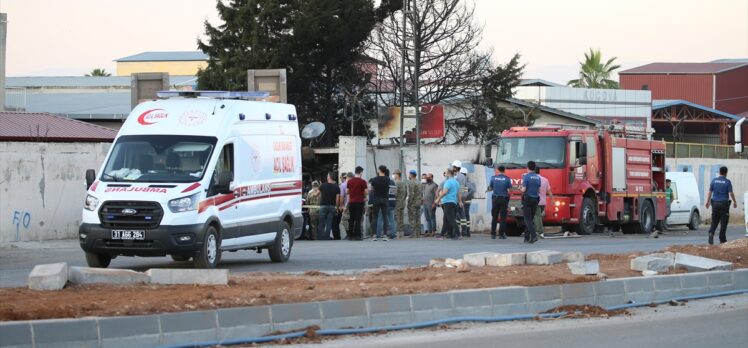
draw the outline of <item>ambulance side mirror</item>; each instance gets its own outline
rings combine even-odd
[[[96,178],[95,170],[93,169],[88,169],[87,171],[86,169],[85,176],[86,186],[87,190],[92,186]]]

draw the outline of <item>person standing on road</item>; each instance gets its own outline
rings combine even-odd
[[[733,207],[737,209],[737,202],[734,195],[732,185],[730,180],[726,178],[728,167],[722,166],[719,171],[719,176],[711,181],[705,207],[709,209],[711,204],[712,208],[711,215],[711,224],[708,236],[708,243],[712,246],[714,234],[719,223],[720,225],[719,239],[721,244],[726,242],[726,231],[729,220],[730,199],[732,197]]]
[[[541,184],[541,180],[539,175],[535,173],[536,163],[533,161],[528,161],[527,166],[528,172],[523,175],[522,180],[522,185],[521,189],[523,193],[522,200],[523,215],[525,227],[524,241],[531,244],[537,242],[537,237],[534,222],[534,217],[537,210],[540,196],[539,192]]]
[[[470,211],[471,202],[474,196],[476,190],[475,186],[467,177],[468,172],[466,168],[461,168],[460,172],[465,178],[465,187],[462,194],[463,206],[464,217],[463,224],[463,232],[464,236],[469,237],[472,235],[470,230],[471,226]]]
[[[552,203],[553,199],[553,195],[550,184],[548,179],[540,174],[540,168],[536,166],[535,173],[540,177],[541,183],[539,191],[539,199],[538,208],[535,213],[534,218],[534,223],[536,230],[537,235],[541,238],[544,238],[544,230],[543,219],[545,215],[546,203],[546,199],[547,195],[549,195]]]
[[[433,174],[428,174],[426,177],[426,182],[422,184],[422,213],[424,216],[426,222],[424,228],[424,235],[429,237],[434,235],[437,227],[436,222],[434,203],[437,195],[438,195],[438,185],[433,180]]]
[[[421,238],[421,223],[420,214],[422,203],[421,185],[417,180],[417,174],[416,170],[410,170],[409,173],[407,185],[408,191],[408,197],[407,206],[409,223],[411,227],[411,232],[410,237]]]
[[[332,227],[333,240],[341,240],[340,225],[343,219],[343,215],[345,212],[347,205],[347,199],[346,184],[347,176],[344,172],[340,176],[339,192],[340,191],[341,202],[340,208],[336,210]],[[346,233],[350,233],[349,231]]]
[[[318,230],[318,240],[330,240],[330,236],[333,229],[334,216],[337,210],[339,210],[342,205],[342,200],[340,194],[340,188],[336,183],[334,173],[328,173],[327,178],[327,182],[321,185],[320,186],[321,197],[320,200],[320,218]]]
[[[383,222],[385,230],[388,226],[387,214],[388,216],[388,202],[389,184],[390,180],[387,176],[387,168],[383,165],[378,166],[378,175],[370,180],[370,183],[372,187],[372,207],[373,211],[372,216],[372,226],[376,227],[378,219],[384,217]],[[374,241],[378,241],[382,236],[382,229],[374,228],[373,231],[376,231],[376,235],[371,239]]]
[[[349,215],[348,234],[349,240],[355,240],[359,241],[363,239],[362,230],[362,222],[364,210],[364,206],[368,187],[367,182],[362,178],[363,172],[363,168],[359,166],[355,169],[356,176],[348,179],[347,184],[348,207]]]
[[[459,194],[464,201],[466,190],[466,175],[462,173],[461,169],[462,165],[461,161],[455,160],[452,164],[453,173],[454,173],[453,177],[458,182],[460,186],[458,195]],[[457,209],[457,218],[460,229],[461,236],[468,237],[466,229],[466,224],[464,206],[459,206]]]
[[[496,229],[500,217],[499,239],[506,239],[506,221],[508,210],[509,194],[509,190],[512,186],[511,179],[505,175],[505,167],[501,165],[495,168],[494,176],[490,180],[490,185],[487,191],[492,191],[492,207],[491,212],[492,216],[491,227],[491,238],[496,240],[497,236]]]
[[[408,191],[407,184],[402,179],[402,174],[400,170],[396,169],[392,178],[396,185],[396,204],[394,208],[395,210],[395,219],[397,226],[396,236],[401,237],[405,230],[404,217],[404,211],[406,206],[407,200]]]
[[[310,240],[316,240],[318,231],[320,213],[319,212],[319,208],[321,193],[319,189],[320,183],[316,180],[312,182],[312,189],[307,193],[306,203],[309,208],[309,226],[310,226],[307,238]]]
[[[459,193],[459,184],[454,177],[455,173],[454,169],[451,168],[446,171],[447,178],[439,195],[436,200],[436,204],[441,204],[444,214],[443,223],[446,227],[446,235],[454,240],[460,239],[461,235],[456,217],[457,209],[462,206],[461,197]],[[438,238],[443,240],[443,237]]]
[[[394,212],[396,205],[396,198],[397,186],[394,180],[390,178],[389,186],[388,195],[388,213],[386,217],[389,222],[389,230],[384,232],[389,236],[389,239],[397,239],[398,234],[396,230],[396,226],[394,216]],[[390,177],[390,173],[389,169],[386,169],[386,176]],[[385,238],[382,240],[386,241],[389,240]]]

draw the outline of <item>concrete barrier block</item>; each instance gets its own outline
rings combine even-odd
[[[654,282],[652,278],[648,277],[643,278],[622,278],[625,283],[625,290],[627,293],[646,292],[654,292]]]
[[[572,274],[579,275],[593,275],[598,274],[600,270],[598,260],[593,260],[589,261],[584,261],[570,262],[566,264],[570,270]]]
[[[651,303],[655,300],[654,291],[650,291],[648,292],[644,292],[626,293],[626,302],[641,303]]]
[[[733,290],[732,276],[732,272],[728,271],[713,271],[708,273],[707,274],[707,284],[709,292],[726,291]]]
[[[677,290],[682,288],[682,278],[677,275],[661,275],[659,276],[655,276],[651,277],[654,282],[654,287],[656,291],[669,290]]]
[[[656,257],[646,256],[641,256],[635,258],[630,261],[630,269],[638,271],[645,271],[666,272],[674,265],[669,259]]]
[[[453,304],[454,308],[469,307],[491,307],[491,295],[489,291],[483,290],[465,290],[463,291],[457,291],[451,292],[453,300]]]
[[[179,284],[221,285],[228,285],[229,273],[228,269],[149,269],[146,273],[150,278],[150,282],[154,284],[162,284],[166,285]]]
[[[562,300],[558,298],[558,300],[543,301],[533,302],[529,302],[527,306],[527,313],[532,314],[536,314],[547,311],[549,310],[563,305]]]
[[[31,322],[0,322],[0,347],[32,347]]]
[[[561,300],[561,286],[557,285],[551,285],[547,286],[527,287],[527,302],[531,304],[535,302],[538,302],[554,300]]]
[[[528,309],[527,303],[518,303],[514,304],[510,304],[494,305],[493,308],[492,316],[507,316],[527,314],[530,313]]]
[[[562,262],[563,260],[563,254],[557,251],[541,250],[542,251],[528,252],[526,255],[526,263],[532,265],[550,265]]]
[[[565,252],[567,253],[563,253],[562,258],[564,262],[577,262],[584,261],[585,259],[584,254],[580,252]]]
[[[367,299],[369,311],[370,315],[386,313],[411,312],[411,298],[407,295],[402,296],[398,296],[376,297]]]
[[[596,302],[594,288],[594,283],[576,283],[572,284],[565,284],[561,286],[562,301],[563,305],[580,304],[593,304]]]
[[[681,287],[684,289],[690,289],[695,288],[707,290],[707,274],[702,272],[698,273],[680,274],[679,277],[681,280]]]
[[[390,326],[408,324],[414,322],[412,312],[393,312],[395,313],[390,313],[370,314],[369,321],[369,326],[375,327],[386,326]]]
[[[312,320],[319,321],[322,319],[320,309],[320,304],[316,301],[311,303],[298,303],[275,305],[271,306],[271,317],[274,325],[280,323],[304,320]]]
[[[67,282],[68,278],[68,264],[63,262],[63,263],[36,265],[32,270],[28,277],[28,285],[30,289],[37,290],[59,290],[63,288]]]
[[[519,304],[523,304],[527,302],[527,287],[507,287],[503,288],[496,289],[489,291],[491,298],[491,303],[495,306],[500,305]]]
[[[601,295],[596,296],[595,300],[595,304],[602,307],[607,308],[609,307],[621,305],[626,303],[626,295],[622,292],[621,294],[615,295],[607,295],[599,296]]]
[[[739,269],[741,270],[736,270],[732,272],[732,278],[733,285],[735,290],[739,290],[748,289],[748,269]]]
[[[69,272],[69,281],[75,284],[96,284],[100,283],[109,284],[128,284],[147,283],[150,281],[150,277],[145,273],[122,269],[109,269],[80,267],[70,267]]]
[[[36,321],[32,323],[32,328],[36,347],[98,347],[99,345],[96,320],[88,319],[56,319],[50,320]]]
[[[131,316],[102,318],[98,319],[99,333],[102,347],[135,347],[156,346],[160,344],[159,319],[157,315],[151,315],[149,316]]]
[[[163,341],[163,344],[186,344],[200,342],[217,340],[217,315],[216,311],[196,311],[192,312],[165,313],[159,315],[160,322]]]
[[[464,261],[471,266],[476,266],[481,267],[486,265],[486,258],[491,256],[496,255],[496,253],[484,252],[474,253],[466,254],[462,257]]]
[[[354,300],[346,300],[321,302],[321,306],[323,322],[322,328],[326,329],[349,328],[364,327],[368,326],[368,314],[365,299],[356,299]]]
[[[732,263],[686,254],[680,253],[676,253],[675,258],[675,267],[683,267],[690,271],[701,271],[724,270],[732,270]]]
[[[602,281],[594,283],[595,292],[596,296],[604,296],[624,294],[625,292],[625,282],[617,279]]]
[[[254,337],[266,335],[272,331],[272,326],[270,316],[270,306],[259,306],[257,307],[225,308],[216,310],[218,318],[218,338],[222,341],[236,339],[244,337]]]
[[[439,320],[456,316],[452,309],[445,309],[439,310],[433,309],[435,310],[415,311],[413,313],[413,322],[421,322],[426,321]]]
[[[435,310],[442,309],[451,309],[452,305],[451,294],[440,293],[432,294],[412,295],[412,303],[413,311]]]
[[[486,257],[486,265],[496,267],[503,267],[517,265],[524,265],[526,262],[526,253],[506,253],[504,254],[496,254]]]

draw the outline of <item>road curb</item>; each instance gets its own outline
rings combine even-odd
[[[48,345],[90,347],[114,347],[155,346],[167,344],[187,344],[210,341],[222,341],[267,335],[275,331],[299,330],[314,324],[324,329],[397,325],[462,316],[506,316],[541,312],[564,304],[594,304],[606,307],[632,302],[647,303],[669,298],[735,290],[748,290],[748,268],[730,271],[717,271],[646,277],[622,278],[596,282],[566,284],[532,287],[510,287],[464,290],[440,293],[420,294],[305,303],[297,303],[135,316],[0,322],[0,347],[43,347]]]

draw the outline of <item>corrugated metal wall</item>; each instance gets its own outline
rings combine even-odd
[[[656,75],[634,74],[625,74],[620,76],[620,80],[621,88],[626,89],[641,90],[643,85],[647,85],[648,89],[652,91],[652,99],[683,99],[695,103],[709,107],[713,107],[712,103],[713,89],[713,79],[712,75]]]
[[[728,71],[717,75],[716,102],[716,109],[730,113],[737,114],[748,111],[748,65],[744,67]]]

